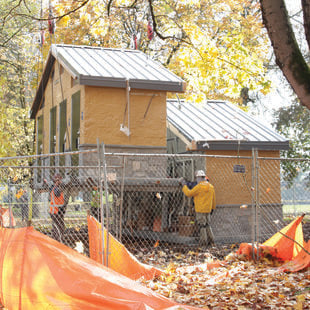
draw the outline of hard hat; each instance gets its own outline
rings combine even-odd
[[[197,171],[196,172],[196,177],[205,177],[206,175],[204,171],[203,170],[199,170]]]

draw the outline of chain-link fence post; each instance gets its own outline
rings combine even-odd
[[[124,191],[125,172],[126,166],[126,158],[127,157],[123,156],[122,165],[122,176],[120,190],[120,203],[119,228],[119,241],[123,240],[122,239],[122,226],[123,216],[122,218],[123,209]]]
[[[251,192],[252,218],[252,228],[251,232],[252,238],[251,236],[252,242],[252,254],[253,260],[255,257],[255,252],[256,232],[256,213],[255,194],[255,166],[256,162],[255,157],[255,151],[253,147],[252,149],[252,162],[251,166],[252,170],[252,181]]]
[[[108,267],[109,262],[108,257],[109,259],[109,217],[110,219],[109,212],[109,193],[107,175],[107,166],[105,154],[105,146],[103,142],[102,145],[102,154],[103,164],[104,184],[105,196],[106,216],[106,220],[105,224],[106,228],[106,266]],[[104,221],[102,221],[102,225],[104,226]],[[101,199],[103,198],[102,196]]]
[[[256,183],[255,190],[255,195],[256,193],[255,199],[256,203],[255,204],[256,215],[255,217],[256,221],[255,225],[256,229],[256,233],[257,253],[256,258],[258,261],[259,257],[259,251],[260,231],[260,200],[259,181],[260,181],[259,176],[259,170],[258,151],[256,147],[255,150],[255,168],[256,166],[255,173],[255,181],[256,179],[255,185]]]
[[[103,202],[102,195],[103,197],[102,182],[101,178],[102,174],[101,168],[102,166],[101,162],[100,149],[101,149],[100,146],[99,139],[97,139],[97,144],[98,164],[98,187],[97,191],[99,188],[99,200],[101,225],[101,229],[102,245],[102,262],[103,266],[105,264],[105,260],[104,241],[104,217]]]
[[[257,148],[252,148],[252,185],[251,192],[252,214],[253,225],[252,232],[252,255],[253,259],[259,259],[259,242],[260,236],[259,238],[260,232],[259,226],[260,224],[260,209],[259,194],[260,196],[259,189],[259,171],[258,152]],[[255,248],[256,250],[256,256],[255,253]]]

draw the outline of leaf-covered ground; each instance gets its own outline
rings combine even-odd
[[[242,261],[234,255],[227,254],[234,253],[238,245],[230,247],[225,246],[210,248],[204,250],[200,249],[192,250],[167,248],[158,246],[151,251],[141,249],[135,253],[139,260],[165,270],[160,277],[151,281],[139,280],[145,285],[153,290],[182,304],[194,306],[201,308],[220,309],[310,309],[310,269],[295,273],[288,273],[280,272],[278,268],[279,263],[265,259],[257,262]],[[215,260],[222,260],[228,255],[227,261],[220,267],[208,269],[208,265]]]

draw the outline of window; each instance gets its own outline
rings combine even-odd
[[[36,148],[37,155],[43,154],[43,115],[42,115],[38,117],[37,122],[37,150]],[[42,173],[41,169],[38,169],[37,172],[37,182],[41,183],[40,182],[42,181]],[[37,165],[40,166],[42,165],[42,161],[41,158],[38,158]]]
[[[51,153],[55,153],[56,151],[56,107],[53,107],[50,111],[50,131],[49,142],[50,140],[49,151]]]
[[[37,122],[37,154],[39,155],[43,153],[43,115],[42,115],[38,117]]]
[[[72,112],[71,110],[72,117],[71,136],[71,150],[74,151],[78,150],[79,146],[80,134],[80,91],[78,91],[78,92],[72,95]]]
[[[50,111],[50,126],[49,145],[49,152],[51,153],[55,153],[56,151],[56,107],[52,107]],[[51,157],[50,158],[50,166],[55,166],[55,157],[53,156]],[[56,173],[55,169],[51,169],[50,172],[50,176],[52,176]]]
[[[71,150],[76,152],[79,148],[80,140],[80,91],[79,91],[72,95],[71,117],[72,121],[71,130]],[[72,158],[72,165],[76,167],[79,163],[79,156],[77,155],[73,155]],[[77,173],[77,171],[74,172]]]
[[[65,152],[66,150],[66,144],[68,137],[67,138],[68,133],[67,126],[67,101],[65,100],[60,103],[59,114],[59,144],[58,146],[59,152]]]

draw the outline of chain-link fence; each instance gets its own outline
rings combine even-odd
[[[187,154],[182,155],[158,154],[104,153],[104,145],[94,149],[78,152],[26,157],[2,158],[0,169],[0,196],[3,227],[22,227],[30,225],[39,231],[73,248],[80,246],[89,256],[89,241],[87,221],[88,214],[98,219],[114,237],[130,249],[142,248],[153,248],[154,244],[163,244],[167,247],[176,245],[182,248],[199,248],[199,235],[201,227],[197,224],[193,199],[183,195],[180,179],[195,182],[195,171],[201,169],[206,170],[209,182],[214,185],[217,207],[211,217],[211,225],[216,245],[263,241],[287,224],[287,217],[304,213],[310,214],[310,185],[307,181],[307,174],[295,173],[295,177],[290,179],[287,168],[298,170],[300,165],[309,167],[309,160],[301,159],[292,161],[278,158],[261,158],[253,151],[251,156],[226,156]]]

